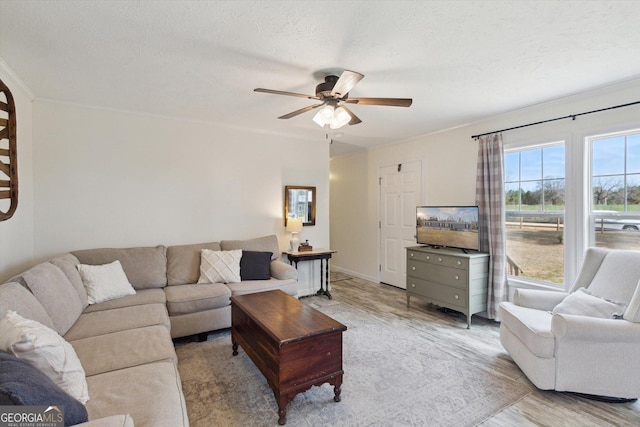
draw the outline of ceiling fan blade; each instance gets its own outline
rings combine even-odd
[[[288,119],[311,110],[322,106],[326,104],[322,103],[320,104],[308,106],[303,108],[284,115],[277,118],[282,119]]]
[[[348,70],[344,70],[332,90],[330,95],[340,98],[344,97],[365,75],[352,71]]]
[[[370,105],[391,106],[408,107],[412,105],[412,98],[350,98],[344,101],[350,103],[361,105]]]
[[[257,88],[253,91],[258,92],[282,95],[300,97],[310,99],[319,99],[319,97],[291,92],[275,90],[268,89],[262,88]]]
[[[356,116],[353,112],[344,105],[340,106],[351,116],[351,119],[348,124],[351,125],[353,125],[358,124],[362,122],[362,120]]]

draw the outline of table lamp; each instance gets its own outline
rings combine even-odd
[[[287,220],[286,231],[292,233],[292,237],[290,243],[291,251],[296,252],[298,251],[300,242],[298,238],[297,239],[297,234],[301,232],[303,227],[302,218],[288,218]]]

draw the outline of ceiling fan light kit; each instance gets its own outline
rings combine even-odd
[[[350,114],[342,107],[338,107],[335,111],[333,117],[330,122],[330,129],[337,129],[342,127],[351,122],[352,118]]]
[[[314,116],[313,121],[322,127],[329,125],[331,129],[337,129],[349,124],[352,120],[352,116],[342,106],[337,108],[334,107],[333,103],[328,103]]]
[[[335,109],[333,105],[326,105],[318,111],[312,120],[320,126],[323,127],[331,121],[334,116]]]
[[[355,104],[409,107],[412,103],[412,98],[349,98],[349,92],[365,75],[347,69],[339,77],[334,75],[327,75],[324,82],[316,85],[316,96],[307,95],[291,92],[260,88],[253,91],[274,94],[299,97],[324,101],[320,104],[311,105],[279,117],[279,119],[288,119],[313,109],[323,107],[313,116],[313,121],[323,128],[328,125],[332,129],[338,129],[348,124],[353,125],[363,122],[357,116],[344,105],[338,106],[340,102]]]

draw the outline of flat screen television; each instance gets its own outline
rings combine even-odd
[[[478,228],[479,210],[478,206],[418,206],[416,214],[416,229],[417,243],[435,247],[442,247],[457,248],[467,251],[479,251],[479,237]]]

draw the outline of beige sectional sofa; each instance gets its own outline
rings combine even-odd
[[[189,423],[172,339],[231,327],[230,296],[279,288],[297,297],[297,270],[280,260],[277,236],[268,236],[255,239],[214,242],[189,245],[110,249],[92,249],[75,251],[40,264],[0,285],[0,319],[10,310],[53,329],[72,345],[85,371],[89,395],[86,407],[90,426],[185,426]],[[246,280],[236,283],[197,283],[200,275],[200,254],[202,249],[221,251],[242,249],[251,252],[272,252],[269,268],[271,278],[267,280]],[[90,305],[77,264],[102,265],[119,260],[129,281],[135,290],[135,294]]]

